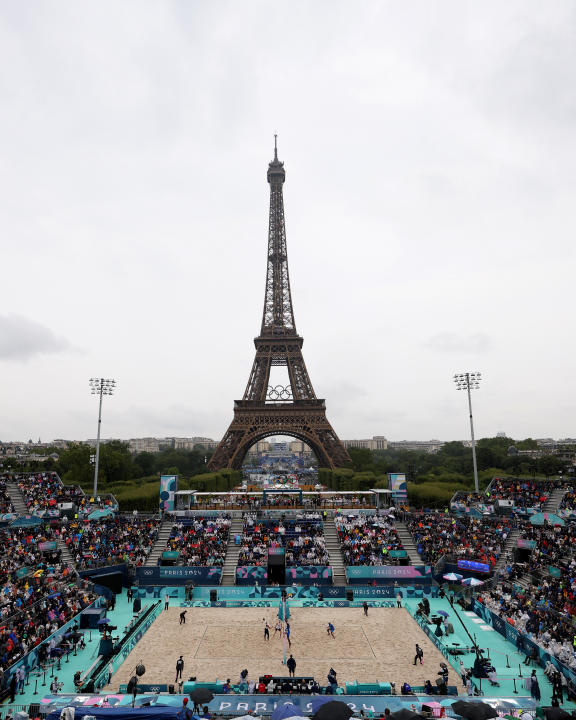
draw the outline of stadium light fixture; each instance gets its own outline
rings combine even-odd
[[[99,405],[98,422],[96,446],[93,494],[94,500],[97,497],[98,483],[99,457],[101,425],[102,403],[103,395],[112,395],[115,389],[116,381],[112,379],[98,378],[91,378],[89,382],[92,395],[99,395]]]
[[[471,438],[473,462],[473,467],[475,491],[478,495],[479,491],[479,486],[476,453],[471,397],[471,390],[479,389],[481,378],[481,373],[477,372],[471,373],[462,373],[454,375],[454,381],[458,390],[467,390],[471,433]]]

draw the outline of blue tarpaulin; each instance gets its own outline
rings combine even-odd
[[[160,707],[156,706],[150,707],[122,707],[106,708],[90,706],[75,707],[75,720],[79,720],[86,715],[90,715],[95,716],[96,720],[177,720],[181,707]],[[61,709],[48,713],[47,720],[59,720]]]

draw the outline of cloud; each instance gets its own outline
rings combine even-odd
[[[448,332],[435,334],[425,342],[426,347],[436,351],[448,353],[467,353],[474,354],[486,352],[489,348],[490,344],[490,340],[488,336],[480,333],[467,336]]]
[[[38,355],[63,352],[69,348],[69,344],[66,339],[55,335],[50,329],[31,319],[15,314],[0,315],[0,360],[21,361],[25,362]]]

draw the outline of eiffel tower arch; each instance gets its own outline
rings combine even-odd
[[[325,401],[316,397],[302,354],[303,338],[297,334],[292,305],[288,266],[283,197],[283,186],[285,179],[284,165],[278,159],[275,141],[274,158],[268,168],[267,178],[270,185],[270,203],[266,287],[260,335],[254,339],[256,354],[243,398],[234,402],[234,418],[208,465],[211,470],[240,467],[249,448],[263,438],[275,435],[288,435],[304,441],[314,452],[321,466],[333,468],[351,464],[350,457],[326,417]],[[272,367],[286,367],[289,382],[286,386],[269,384]]]

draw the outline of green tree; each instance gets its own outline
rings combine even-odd
[[[71,446],[60,454],[56,469],[65,484],[75,484],[83,486],[88,486],[93,478],[93,466],[90,461],[90,457],[94,451],[89,445],[82,443],[71,444]]]

